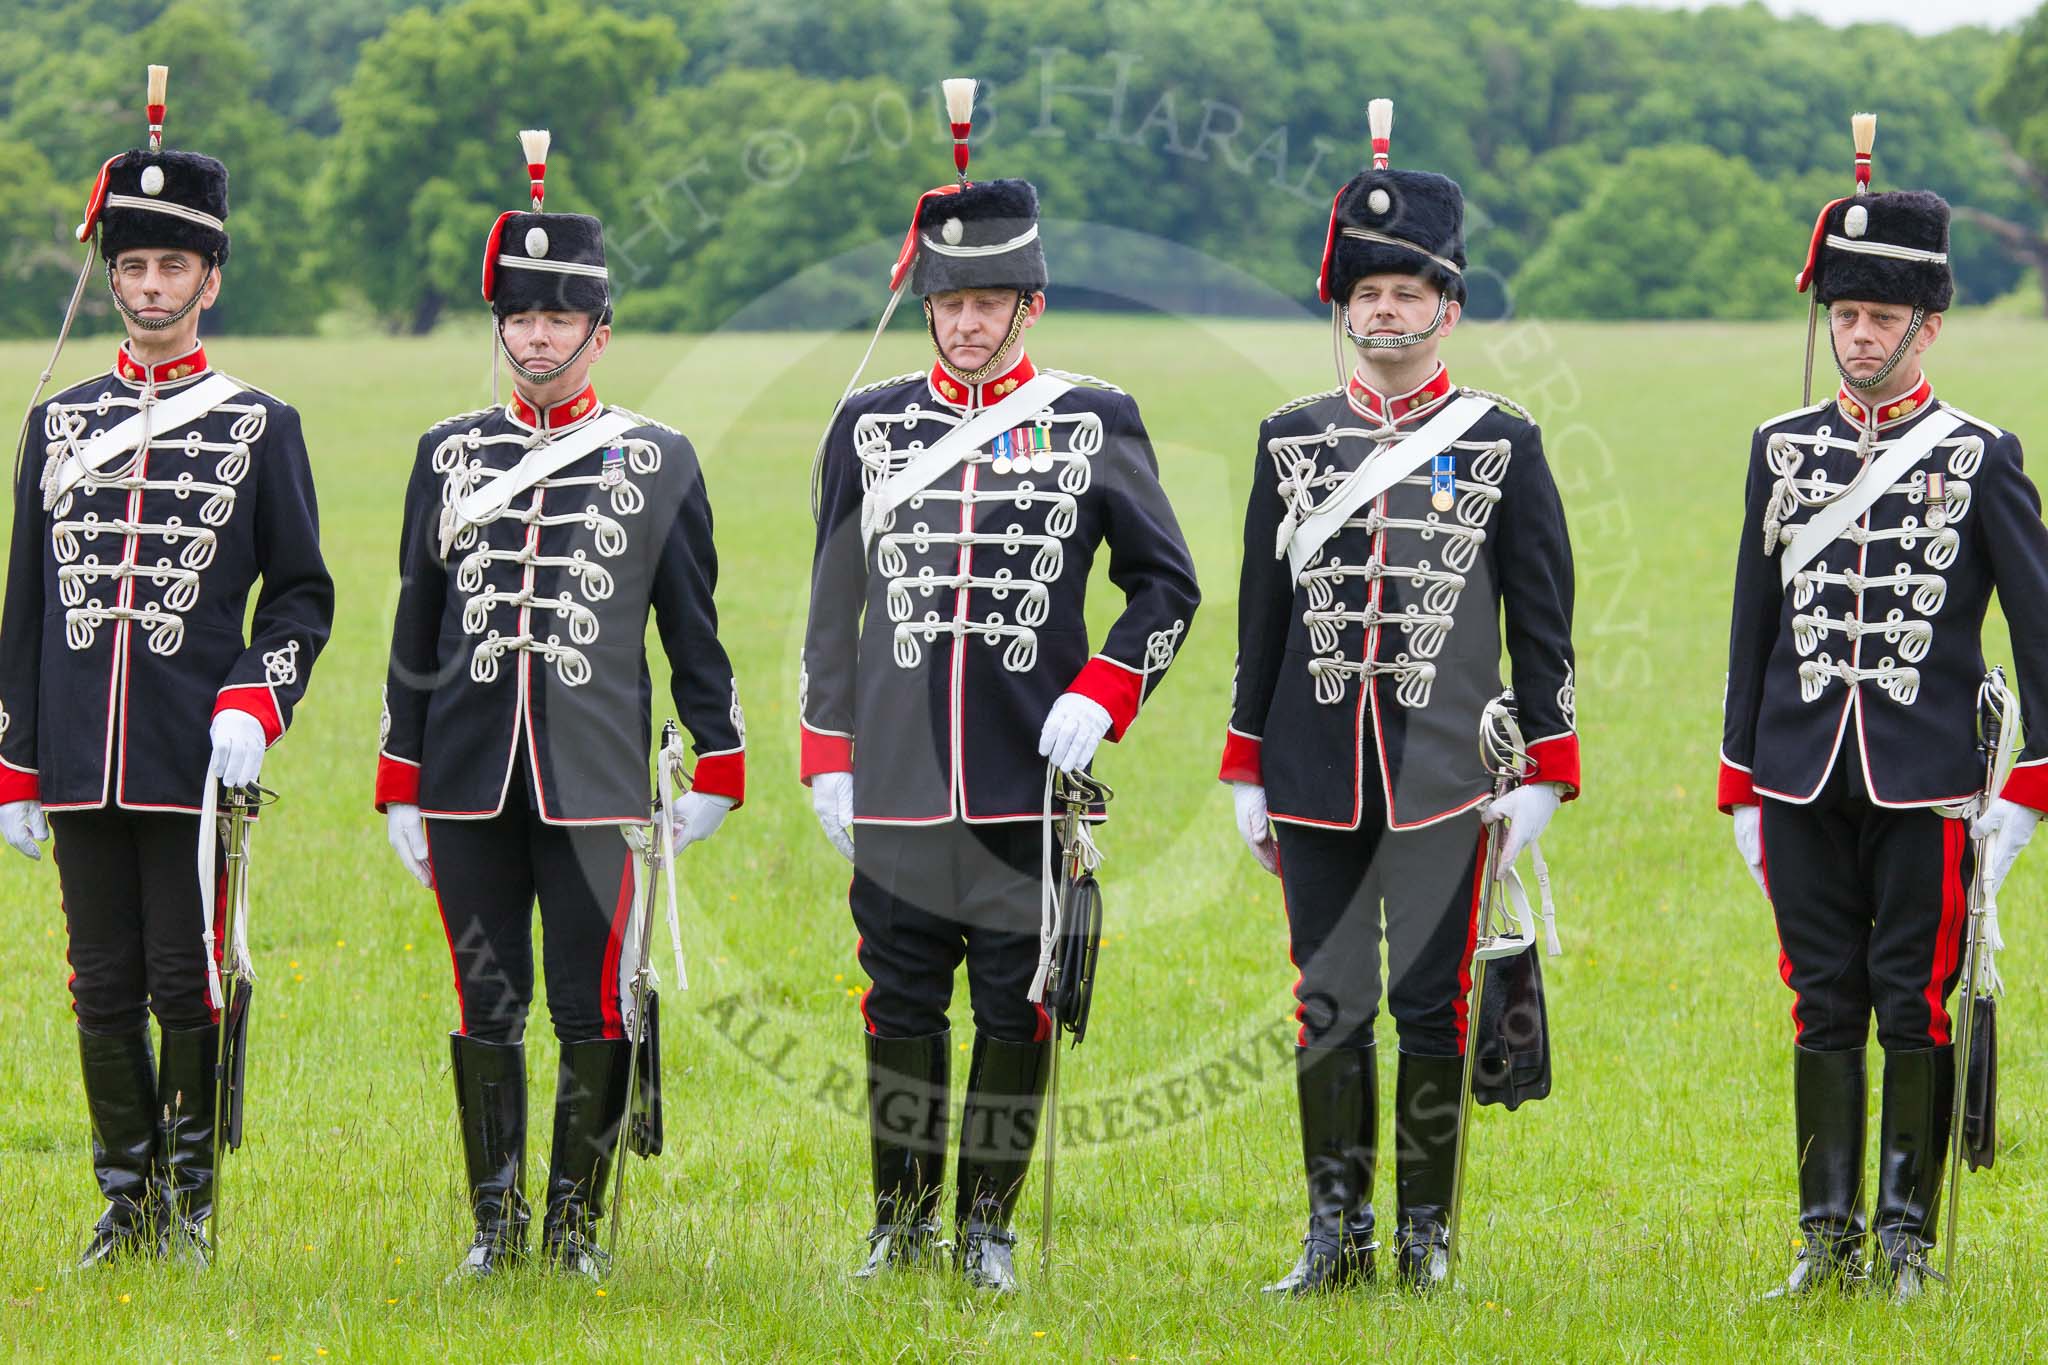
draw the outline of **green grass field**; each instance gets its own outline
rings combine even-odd
[[[485,334],[427,341],[220,341],[216,364],[299,405],[313,449],[340,612],[306,704],[264,773],[285,801],[258,835],[254,949],[260,972],[247,1146],[223,1170],[219,1264],[205,1277],[145,1267],[65,1275],[95,1213],[54,868],[0,856],[0,1353],[75,1360],[700,1359],[1216,1360],[2030,1358],[2048,1352],[2048,1151],[2039,1139],[2048,1075],[2041,1064],[2044,850],[2023,861],[2006,895],[2004,1146],[1995,1170],[1967,1178],[1961,1284],[1901,1314],[1863,1300],[1792,1310],[1755,1301],[1788,1268],[1794,1233],[1789,1021],[1772,923],[1713,807],[1728,586],[1748,429],[1799,401],[1795,325],[1467,326],[1448,345],[1454,377],[1517,396],[1542,420],[1575,532],[1586,797],[1560,813],[1549,840],[1567,956],[1547,965],[1558,1084],[1550,1101],[1476,1122],[1463,1294],[1419,1302],[1386,1287],[1319,1302],[1276,1303],[1256,1291],[1293,1261],[1303,1216],[1284,926],[1278,889],[1241,848],[1215,771],[1231,673],[1239,528],[1257,419],[1283,399],[1331,384],[1327,334],[1314,326],[1052,317],[1034,335],[1039,362],[1113,377],[1141,400],[1208,595],[1176,668],[1130,737],[1097,765],[1120,793],[1105,844],[1109,931],[1090,1041],[1066,1067],[1057,1265],[1039,1275],[1036,1173],[1019,1212],[1025,1293],[991,1303],[939,1275],[851,1282],[869,1219],[854,945],[843,865],[817,832],[796,773],[795,677],[808,563],[807,468],[816,435],[865,338],[622,338],[597,372],[601,393],[687,430],[706,459],[724,565],[719,601],[751,727],[752,799],[687,865],[685,924],[692,990],[666,1001],[669,1153],[629,1171],[628,1249],[605,1288],[524,1272],[483,1288],[443,1285],[467,1235],[445,1034],[456,1017],[447,951],[433,901],[401,871],[369,804],[403,476],[425,425],[486,401]],[[1939,392],[2024,434],[2048,431],[2039,322],[1955,316],[1930,361]],[[538,1007],[529,1033],[539,1168],[554,1045]],[[0,393],[27,395],[44,351],[0,346]],[[920,338],[887,344],[873,377],[923,365]],[[64,377],[105,364],[111,341],[74,342]]]

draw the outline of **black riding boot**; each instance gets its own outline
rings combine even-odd
[[[627,1097],[630,1040],[602,1039],[561,1044],[542,1245],[549,1263],[596,1281],[608,1269],[609,1258],[599,1245],[598,1228],[602,1218]]]
[[[522,1191],[527,1115],[523,1044],[497,1044],[453,1033],[451,1049],[470,1200],[477,1231],[456,1276],[486,1276],[523,1254],[529,1213]]]
[[[865,1034],[875,1224],[868,1237],[869,1255],[855,1277],[870,1278],[893,1266],[915,1266],[927,1259],[937,1236],[936,1208],[942,1184],[947,1141],[950,1032],[919,1037],[885,1038]]]
[[[959,1267],[972,1285],[1004,1293],[1017,1288],[1013,1264],[1015,1236],[1008,1225],[1028,1169],[1050,1071],[1051,1042],[1015,1043],[977,1034],[963,1113],[958,1170],[957,1210]]]
[[[1798,1139],[1801,1247],[1797,1261],[1786,1283],[1766,1297],[1800,1298],[1825,1287],[1843,1288],[1858,1276],[1864,1240],[1863,1175],[1867,1096],[1865,1049],[1825,1052],[1795,1047],[1795,1120]]]
[[[1375,1045],[1362,1048],[1328,1049],[1300,1047],[1296,1053],[1298,1098],[1310,1216],[1299,1262],[1282,1280],[1266,1287],[1266,1292],[1299,1295],[1340,1288],[1358,1279],[1374,1277],[1374,1216],[1370,1200],[1376,1156],[1377,1091]]]
[[[1403,1287],[1427,1292],[1441,1286],[1448,1273],[1448,1220],[1455,1178],[1456,1149],[1463,1081],[1462,1057],[1421,1056],[1402,1051],[1398,1059],[1395,1124],[1397,1194],[1401,1208],[1395,1243]]]
[[[1954,1103],[1955,1057],[1952,1045],[1920,1050],[1885,1053],[1880,1159],[1874,1232],[1893,1303],[1902,1304],[1918,1298],[1930,1273],[1927,1256],[1935,1244],[1935,1227]]]
[[[108,1036],[79,1030],[81,1069],[90,1119],[94,1174],[107,1206],[95,1224],[78,1265],[80,1269],[154,1250],[154,1178],[159,1130],[150,1030],[146,1024],[134,1033]]]
[[[162,1031],[157,1097],[159,1124],[159,1213],[164,1251],[169,1258],[206,1268],[212,1255],[207,1228],[213,1209],[216,1157],[216,1109],[220,1032],[218,1024],[195,1029]]]

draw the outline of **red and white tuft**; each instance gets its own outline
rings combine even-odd
[[[1391,133],[1393,122],[1393,102],[1387,98],[1375,98],[1368,103],[1368,122],[1374,170],[1385,170],[1389,168]]]
[[[950,78],[942,81],[942,91],[954,146],[954,161],[961,183],[965,184],[970,157],[969,141],[977,83],[974,78]]]
[[[149,149],[153,152],[161,150],[166,111],[168,67],[164,65],[149,65],[147,69],[147,95],[146,108],[148,127]]]
[[[545,176],[546,162],[551,143],[551,133],[546,129],[520,131],[519,137],[526,162],[530,185],[532,211],[538,212],[542,210],[545,193]]]
[[[1869,194],[1872,169],[1872,150],[1874,143],[1877,116],[1873,113],[1858,113],[1852,116],[1852,134],[1855,150],[1855,194]]]

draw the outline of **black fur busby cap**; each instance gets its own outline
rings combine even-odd
[[[967,180],[976,81],[971,78],[950,78],[941,82],[953,143],[957,183],[932,189],[920,196],[905,241],[890,275],[891,289],[900,288],[908,275],[912,292],[926,295],[967,288],[1013,288],[1029,292],[1042,291],[1050,280],[1039,234],[1039,204],[1036,189],[1023,179],[999,179],[977,183]]]
[[[590,214],[514,212],[500,216],[486,250],[484,293],[498,317],[529,311],[583,312],[609,317],[610,297],[601,222]]]
[[[522,131],[533,209],[502,213],[492,227],[485,246],[481,292],[499,318],[526,311],[590,312],[603,321],[610,318],[611,298],[601,221],[587,214],[542,212],[545,189],[545,162],[551,138],[545,130]]]
[[[163,149],[162,138],[166,112],[167,66],[148,68],[148,145],[113,157],[102,165],[76,236],[81,241],[96,240],[101,256],[110,263],[123,251],[152,248],[189,250],[219,265],[228,258],[230,240],[225,224],[228,211],[228,170],[219,160],[197,153]]]
[[[928,195],[920,201],[914,230],[919,238],[911,291],[921,296],[968,288],[1015,288],[1027,291],[1042,291],[1048,283],[1048,270],[1038,234],[1038,197],[1034,187],[1023,179],[1002,179],[967,185],[951,195]]]
[[[1874,193],[1869,190],[1877,116],[1865,112],[1851,117],[1855,153],[1855,193],[1825,205],[1817,219],[1804,266],[1795,283],[1801,293],[1812,287],[1817,304],[1824,306],[1843,299],[1892,304],[1941,312],[1952,304],[1954,288],[1949,258],[1950,205],[1935,193],[1913,190]]]
[[[1844,299],[1893,304],[1942,313],[1953,301],[1953,276],[1948,259],[1950,207],[1938,194],[1915,190],[1856,195],[1829,205],[1819,221],[1812,285],[1822,306]]]
[[[1334,200],[1318,285],[1322,301],[1347,302],[1358,279],[1375,273],[1396,272],[1420,275],[1431,280],[1454,301],[1466,300],[1462,189],[1455,181],[1433,172],[1388,169],[1392,112],[1391,100],[1374,99],[1368,106],[1374,165],[1346,184]]]

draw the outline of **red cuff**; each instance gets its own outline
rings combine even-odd
[[[2013,769],[1999,794],[2002,798],[2039,811],[2048,812],[2048,760],[2039,760]]]
[[[39,777],[37,772],[18,769],[0,763],[0,804],[26,801],[39,800]]]
[[[691,790],[707,795],[725,797],[732,800],[735,808],[743,804],[745,785],[745,758],[743,750],[704,756],[698,759],[691,781]]]
[[[1753,783],[1752,774],[1736,767],[1723,759],[1720,765],[1717,793],[1717,803],[1721,813],[1730,813],[1736,806],[1760,804],[1760,800]]]
[[[1120,740],[1136,717],[1143,698],[1144,675],[1098,655],[1090,659],[1066,690],[1093,700],[1104,708],[1111,716],[1110,739]]]
[[[810,785],[812,778],[820,774],[836,772],[851,772],[853,768],[853,743],[851,737],[824,733],[803,725],[801,731],[800,754],[800,778],[805,785]]]
[[[1263,786],[1262,765],[1262,740],[1228,729],[1218,779],[1225,782],[1241,782]]]
[[[246,713],[258,720],[264,732],[266,745],[273,744],[280,738],[285,728],[271,693],[267,687],[251,686],[240,686],[225,688],[219,693],[213,715],[217,716],[225,710],[238,710]]]
[[[375,806],[381,814],[392,804],[419,805],[420,769],[418,765],[380,753],[375,788]]]
[[[1536,742],[1529,746],[1529,755],[1534,765],[1533,771],[1525,778],[1525,783],[1552,782],[1562,784],[1566,789],[1560,800],[1568,801],[1578,797],[1580,784],[1580,757],[1578,740],[1576,734],[1566,734]]]

